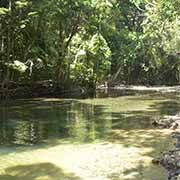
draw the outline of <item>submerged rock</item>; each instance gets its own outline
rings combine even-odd
[[[160,164],[160,159],[152,159],[152,163],[155,164]]]

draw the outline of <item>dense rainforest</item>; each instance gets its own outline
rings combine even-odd
[[[65,90],[74,90],[79,87],[87,89],[95,88],[97,85],[107,81],[112,85],[116,83],[120,84],[149,85],[174,85],[179,84],[180,80],[180,0],[75,0],[0,0],[0,92],[1,96],[18,94],[20,96],[25,96],[29,93],[35,92],[34,95],[38,95],[38,91],[47,94],[58,92]]]

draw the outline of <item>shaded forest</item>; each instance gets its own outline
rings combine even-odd
[[[0,0],[0,94],[2,97],[7,96],[18,96],[23,97],[29,94],[35,96],[60,93],[65,90],[94,89],[98,85],[107,82],[111,85],[115,84],[152,85],[178,85],[180,81],[180,1],[178,0],[77,0]]]

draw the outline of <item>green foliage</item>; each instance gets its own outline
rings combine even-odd
[[[111,80],[119,83],[134,84],[178,84],[180,81],[180,65],[179,61],[180,43],[180,0],[156,0],[152,1],[140,0],[78,0],[74,1],[70,0],[36,0],[2,0],[0,3],[0,83],[6,81],[15,81],[23,79],[34,81],[52,79],[54,83],[60,88],[65,88],[66,84],[69,88],[73,82],[82,86],[90,86],[95,87],[96,83],[101,83],[106,80],[111,76]],[[171,77],[168,81],[167,76]]]
[[[0,10],[0,15],[6,15],[8,13],[8,9],[6,8],[1,7]]]
[[[85,43],[78,48],[80,49],[74,49],[76,54],[73,62],[70,67],[71,67],[71,78],[73,79],[81,85],[91,84],[93,85],[97,83],[95,82],[100,82],[107,76],[110,71],[110,64],[111,52],[106,41],[103,37],[103,36],[99,34],[95,34],[88,40],[84,42]],[[76,41],[78,37],[76,37],[74,41]],[[80,39],[78,40],[82,42]]]
[[[28,67],[23,63],[17,60],[12,63],[5,64],[7,65],[7,66],[13,70],[16,70],[20,72],[20,73],[24,73],[27,69]]]
[[[20,0],[22,1],[17,1],[15,2],[16,8],[22,9],[20,8],[26,8],[28,5],[28,1],[24,0]]]

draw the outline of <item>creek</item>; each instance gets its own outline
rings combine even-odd
[[[172,130],[162,129],[156,129],[151,125],[152,121],[160,118],[166,115],[174,115],[179,112],[180,106],[179,95],[152,93],[154,94],[114,96],[90,98],[84,99],[65,99],[51,98],[25,99],[6,102],[1,102],[0,107],[0,180],[150,180],[155,179],[162,180],[166,180],[166,172],[161,166],[152,164],[152,159],[158,157],[162,151],[172,149],[174,141],[170,135]]]

